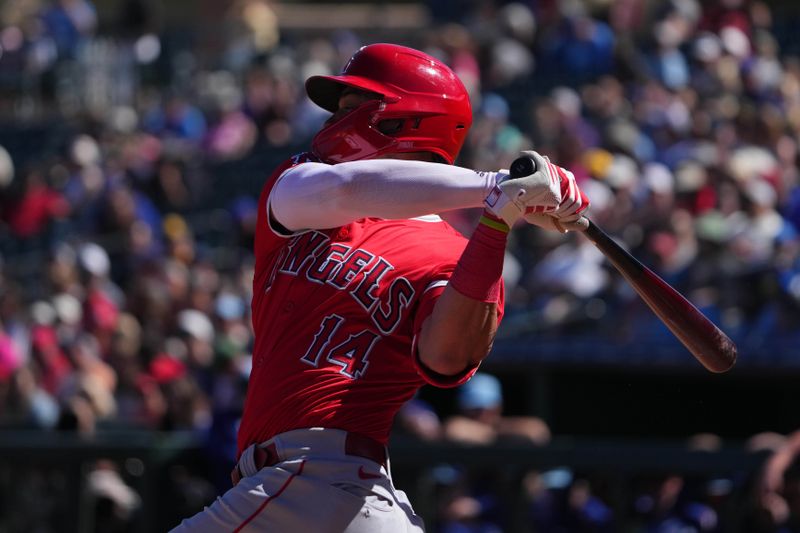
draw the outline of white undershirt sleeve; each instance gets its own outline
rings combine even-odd
[[[481,172],[450,165],[428,162],[388,159],[374,159],[332,165],[310,162],[293,167],[280,176],[268,199],[268,207],[274,220],[291,232],[309,229],[325,229],[341,226],[364,217],[391,219],[409,218],[456,209],[482,206],[484,199],[495,185],[496,172]]]

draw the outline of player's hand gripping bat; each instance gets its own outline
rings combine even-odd
[[[600,228],[587,218],[588,225],[584,232],[587,237],[606,257],[661,320],[705,368],[712,372],[720,373],[729,370],[735,363],[737,356],[737,348],[730,338],[718,328],[681,294],[615,242]],[[536,162],[528,157],[520,157],[510,165],[510,177],[515,178],[530,175],[536,171]]]

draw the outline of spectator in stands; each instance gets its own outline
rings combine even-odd
[[[445,420],[444,425],[445,438],[455,441],[472,444],[490,444],[498,441],[509,440],[539,445],[546,444],[550,438],[550,431],[546,423],[538,417],[528,416],[504,416],[503,411],[503,396],[501,383],[499,379],[489,374],[478,372],[470,381],[459,387],[458,394],[459,413]]]
[[[2,412],[2,418],[5,425],[14,426],[25,429],[29,428],[48,429],[54,427],[59,417],[59,405],[55,398],[50,394],[38,383],[35,375],[29,366],[20,366],[12,376],[6,376],[3,380],[10,383],[10,389],[9,394],[4,403],[5,407]]]
[[[241,109],[243,96],[240,89],[235,84],[235,80],[231,79],[228,84],[218,88],[218,93],[214,95],[214,109],[216,117],[209,129],[205,142],[213,159],[222,160],[237,160],[243,158],[253,148],[258,134],[255,124]]]
[[[559,24],[553,27],[552,33],[543,43],[543,68],[550,75],[566,84],[576,85],[590,81],[604,74],[612,72],[613,67],[614,35],[607,24],[592,17],[582,3],[559,4],[563,17]]]
[[[56,0],[42,14],[42,19],[49,35],[55,42],[59,55],[65,58],[73,58],[81,44],[94,33],[97,23],[97,16],[96,11],[92,3],[85,0]]]
[[[174,93],[167,96],[164,102],[150,110],[143,118],[143,124],[144,130],[166,140],[172,140],[196,145],[200,143],[205,136],[207,127],[206,120],[201,110],[182,94]]]
[[[136,523],[137,515],[141,508],[141,497],[131,486],[126,483],[117,466],[109,460],[98,460],[89,470],[86,476],[87,486],[87,495],[94,510],[94,527],[97,532],[121,532],[132,531]]]
[[[449,466],[440,466],[433,469],[431,474],[437,485],[438,492],[436,496],[436,530],[445,533],[499,533],[505,530],[510,518],[509,510],[495,492],[494,487],[498,480],[498,473],[494,470],[479,473]]]
[[[677,531],[683,529],[699,532],[725,532],[732,524],[722,523],[718,513],[724,506],[725,501],[731,492],[731,480],[724,478],[714,478],[683,475],[673,472],[666,472],[643,476],[638,476],[634,507],[634,514],[641,522],[641,527],[647,531]],[[722,441],[717,435],[706,433],[693,435],[687,442],[687,449],[699,452],[714,452],[721,448]]]
[[[36,243],[32,239],[42,235],[49,227],[51,223],[64,218],[68,215],[70,210],[69,205],[61,193],[48,184],[46,178],[38,168],[27,173],[14,185],[18,188],[15,195],[12,191],[6,199],[7,203],[2,210],[2,218],[8,225],[13,237],[21,250],[25,250],[26,244],[29,249]]]
[[[800,526],[800,460],[800,432],[793,432],[777,445],[765,462],[753,486],[752,498],[746,520],[748,530],[757,533],[777,533],[797,531]]]
[[[406,434],[422,440],[431,441],[440,440],[443,436],[443,432],[442,421],[434,408],[427,402],[419,398],[419,395],[415,395],[412,399],[405,403],[398,413],[395,418],[395,427],[398,434]]]
[[[578,533],[610,533],[618,530],[613,511],[595,492],[589,479],[578,475],[566,468],[558,468],[541,472],[537,471],[530,471],[523,477],[522,488],[527,507],[525,517],[534,531],[566,531]]]

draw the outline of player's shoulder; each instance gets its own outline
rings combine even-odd
[[[362,221],[375,232],[383,234],[387,239],[403,238],[403,242],[407,245],[414,243],[420,246],[430,248],[432,252],[445,245],[461,247],[466,243],[466,238],[438,215],[428,215],[407,219],[367,219]],[[412,234],[416,237],[409,241],[405,236]]]
[[[320,160],[310,152],[300,152],[302,153],[295,154],[285,160],[276,167],[272,174],[271,178],[275,179],[288,170],[304,163],[311,162],[320,162]]]
[[[441,235],[444,237],[451,237],[457,239],[463,239],[464,237],[454,228],[447,222],[438,215],[426,215],[405,220],[407,223],[421,230]]]
[[[438,215],[433,214],[404,219],[392,219],[368,218],[363,220],[364,223],[370,225],[372,224],[386,226],[418,228],[422,230],[449,233],[460,235],[454,228]]]

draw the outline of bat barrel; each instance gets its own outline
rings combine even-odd
[[[737,349],[733,341],[705,316],[686,298],[666,282],[621,247],[596,225],[591,220],[585,234],[598,248],[623,276],[651,309],[706,369],[718,373],[730,370],[737,361]]]

